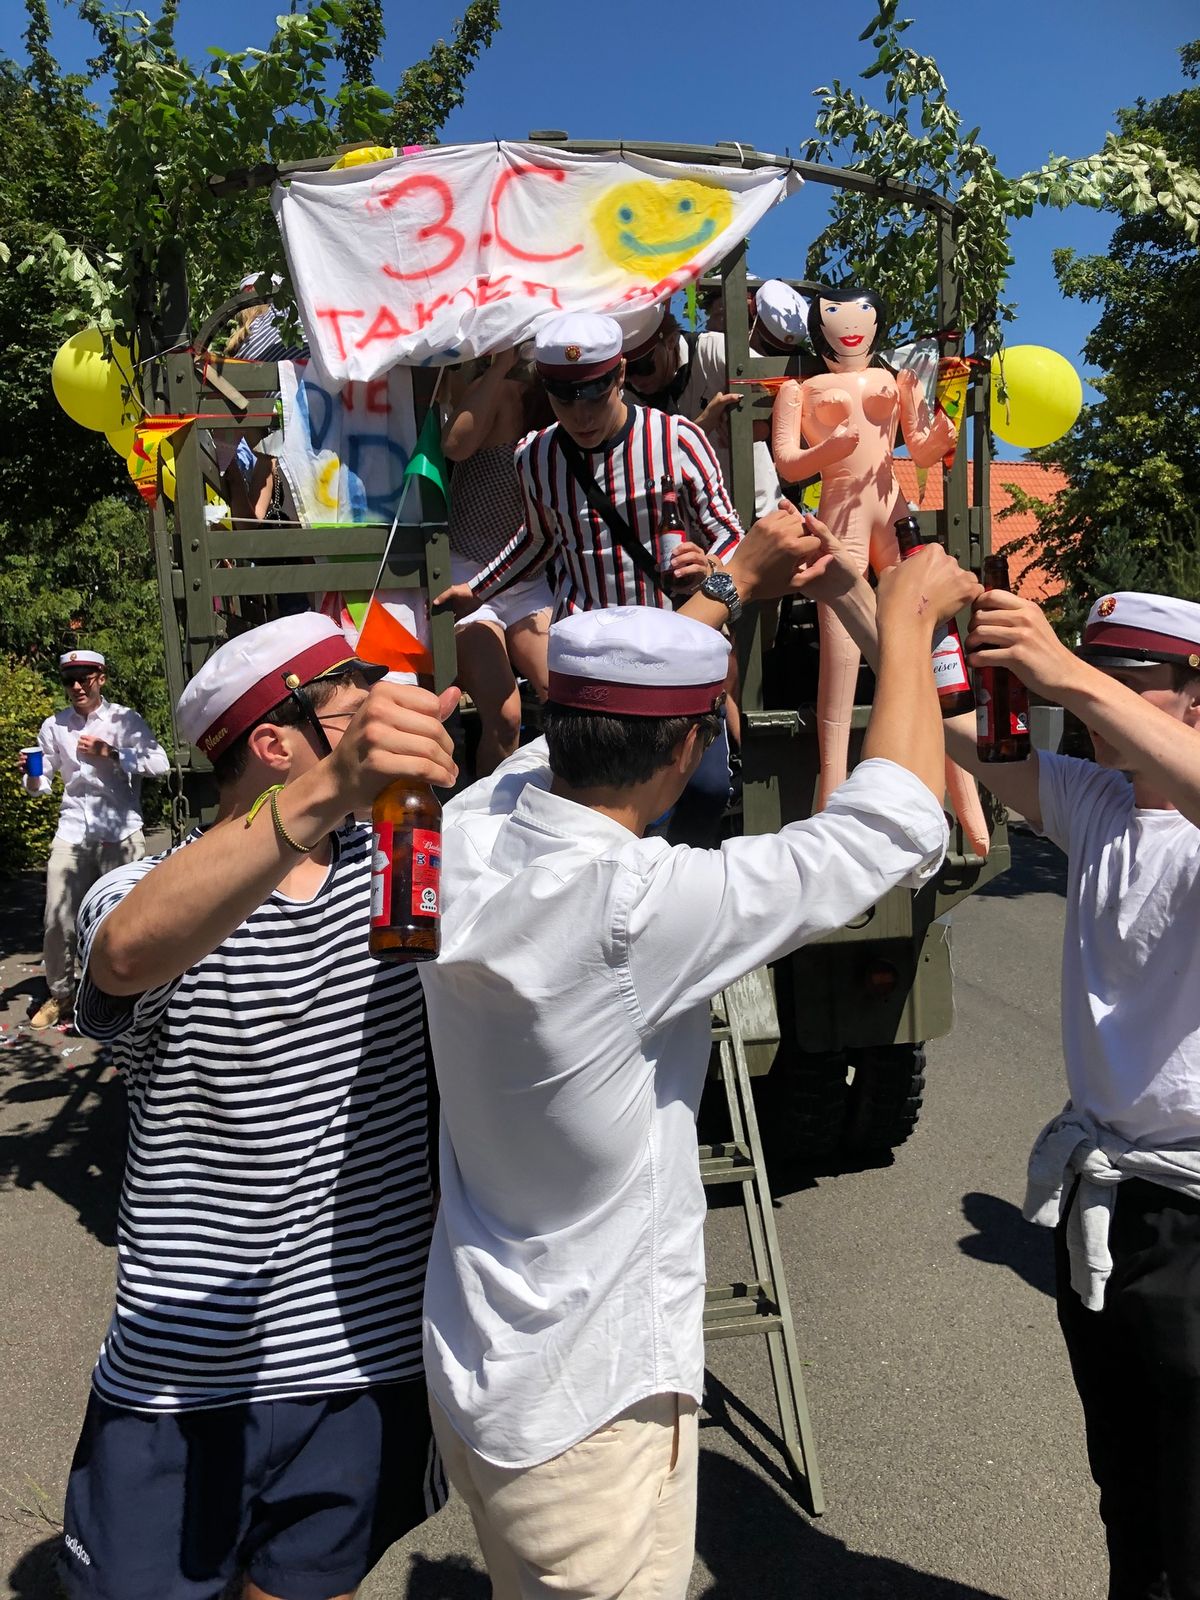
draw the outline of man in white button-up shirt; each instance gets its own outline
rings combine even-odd
[[[59,673],[71,703],[43,721],[38,738],[43,770],[38,775],[29,774],[25,755],[20,756],[26,791],[33,796],[49,796],[54,772],[62,777],[63,793],[59,824],[48,863],[44,934],[44,966],[51,995],[30,1020],[39,1029],[71,1017],[75,984],[77,911],[85,893],[99,878],[116,867],[141,858],[145,852],[140,799],[142,778],[166,776],[170,762],[144,719],[134,711],[104,699],[105,659],[98,651],[76,650],[60,656]]]
[[[693,1559],[698,1407],[703,1383],[704,1216],[694,1122],[709,1059],[709,999],[738,977],[862,913],[897,883],[923,880],[940,866],[948,833],[941,805],[943,737],[930,661],[933,625],[979,592],[977,582],[934,548],[880,578],[881,671],[862,763],[820,816],[713,850],[674,847],[642,833],[681,793],[713,733],[727,666],[723,603],[697,595],[682,616],[650,608],[613,608],[569,616],[551,630],[546,734],[445,808],[441,956],[421,969],[443,1111],[442,1200],[427,1277],[425,1355],[436,1429],[450,1478],[470,1506],[498,1600],[543,1596],[683,1600]],[[754,565],[764,535],[785,537],[802,521],[789,506],[758,523],[727,566],[744,602],[780,593]]]

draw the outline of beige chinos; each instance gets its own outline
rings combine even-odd
[[[79,908],[88,889],[103,876],[117,867],[141,859],[145,854],[145,837],[139,829],[121,841],[70,843],[55,839],[52,845],[47,870],[43,957],[46,977],[51,996],[64,1004],[69,1003],[74,995],[77,944],[76,921]]]
[[[667,1600],[684,1600],[693,1563],[698,1453],[698,1414],[692,1399],[669,1392],[639,1402],[559,1456],[529,1468],[504,1468],[488,1461],[466,1444],[435,1399],[431,1401],[434,1430],[448,1477],[469,1508],[492,1583],[493,1600]]]

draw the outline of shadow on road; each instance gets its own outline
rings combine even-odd
[[[63,1040],[73,1037],[51,1032],[52,1045],[33,1035],[23,1035],[0,1056],[0,1099],[6,1106],[32,1106],[36,1120],[9,1122],[0,1138],[0,1188],[46,1188],[73,1209],[83,1225],[105,1246],[115,1246],[117,1210],[123,1171],[126,1133],[126,1106],[123,1085],[114,1075],[105,1052],[71,1069],[72,1057],[62,1057]],[[46,1102],[54,1100],[62,1102],[50,1113]]]
[[[64,1600],[65,1593],[59,1580],[57,1567],[58,1553],[61,1547],[61,1536],[55,1535],[28,1549],[17,1561],[8,1575],[9,1592],[13,1600]]]
[[[1017,1206],[1006,1200],[980,1192],[969,1192],[962,1198],[963,1219],[977,1231],[960,1239],[959,1247],[963,1254],[982,1262],[1008,1267],[1033,1288],[1051,1297],[1055,1295],[1055,1278],[1052,1231],[1026,1221]]]
[[[792,1501],[736,1460],[706,1449],[701,1451],[696,1551],[711,1575],[711,1582],[701,1591],[705,1600],[743,1600],[752,1594],[756,1600],[827,1600],[831,1595],[851,1600],[1002,1600],[999,1596],[953,1580],[941,1578],[890,1559],[856,1552],[803,1515]]]
[[[1009,831],[1013,865],[978,891],[980,898],[1014,898],[1033,893],[1044,893],[1065,896],[1067,885],[1067,861],[1062,851],[1048,840],[1035,834],[1023,825],[1010,825]]]

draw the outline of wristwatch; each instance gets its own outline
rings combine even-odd
[[[699,592],[708,598],[723,604],[728,610],[730,623],[736,623],[742,614],[742,602],[733,579],[725,569],[719,568],[707,577],[700,586]]]

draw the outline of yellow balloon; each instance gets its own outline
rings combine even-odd
[[[106,438],[110,446],[126,461],[133,450],[135,439],[135,424],[133,420],[123,420],[122,425],[116,429],[106,430]]]
[[[51,370],[52,388],[58,403],[71,419],[91,431],[107,432],[121,428],[125,410],[122,389],[122,372],[130,374],[129,351],[119,346],[113,345],[113,359],[106,359],[103,353],[103,340],[98,328],[89,327],[73,335],[56,353]]]
[[[174,448],[168,439],[158,446],[162,461],[162,493],[173,502],[176,496],[176,476],[174,468]],[[127,458],[127,470],[132,481],[139,486],[144,481],[156,478],[157,469],[153,461],[148,462],[131,451]]]
[[[1044,346],[1020,345],[1006,348],[1003,354],[1003,375],[1008,397],[1007,404],[999,399],[998,386],[1001,373],[1001,355],[992,357],[991,424],[993,432],[1008,444],[1025,449],[1041,448],[1057,441],[1073,426],[1083,404],[1083,392],[1080,378],[1066,358]]]

